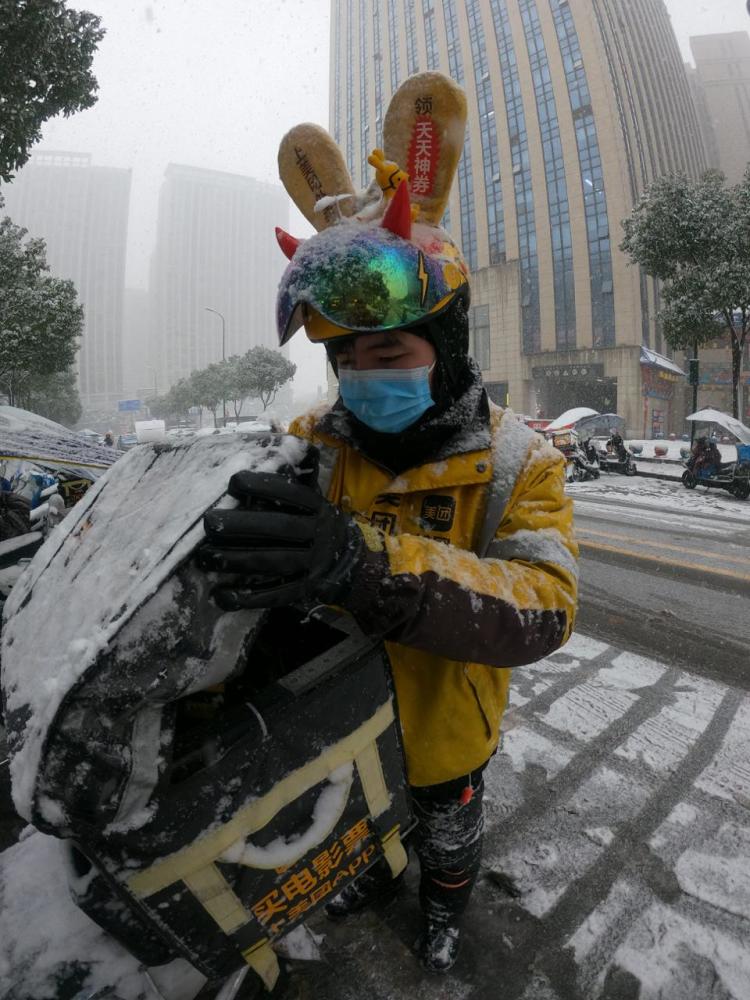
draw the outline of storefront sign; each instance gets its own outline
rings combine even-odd
[[[537,379],[592,379],[604,377],[604,364],[576,364],[574,365],[561,365],[537,367],[532,368],[532,378]]]

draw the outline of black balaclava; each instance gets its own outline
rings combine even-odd
[[[435,403],[415,422],[397,435],[373,430],[348,412],[339,398],[334,408],[346,412],[353,442],[365,455],[397,474],[431,459],[452,436],[471,426],[489,426],[489,410],[485,394],[481,388],[481,377],[475,362],[469,358],[468,301],[459,295],[445,311],[435,318],[404,329],[429,341],[436,351],[436,366],[431,390]],[[336,374],[335,352],[326,344],[328,358]],[[456,406],[461,399],[466,399],[466,405]]]

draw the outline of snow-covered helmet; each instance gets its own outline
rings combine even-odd
[[[343,157],[332,137],[316,125],[299,124],[283,138],[279,152],[279,174],[292,199],[318,232],[304,242],[277,228],[277,238],[290,263],[280,282],[277,304],[278,341],[283,345],[303,324],[310,339],[319,343],[346,336],[396,329],[417,329],[446,313],[457,301],[468,307],[469,271],[457,244],[441,225],[463,146],[466,116],[466,95],[454,81],[440,73],[428,72],[408,77],[391,98],[383,123],[383,149],[375,149],[367,159],[376,172],[367,190],[356,192]]]
[[[319,342],[354,333],[371,333],[398,328],[407,329],[441,315],[459,296],[468,299],[468,269],[459,249],[448,233],[440,227],[413,222],[407,183],[402,181],[381,219],[374,223],[347,219],[299,243],[280,231],[276,231],[283,250],[294,253],[280,284],[277,302],[277,322],[279,341],[283,346],[303,324],[311,341]]]

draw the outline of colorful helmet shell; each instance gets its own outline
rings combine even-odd
[[[277,229],[280,246],[292,259],[281,280],[277,301],[277,324],[280,345],[284,345],[303,324],[311,341],[323,341],[356,333],[368,333],[413,326],[440,314],[461,294],[468,295],[468,269],[457,246],[446,231],[436,226],[412,222],[407,185],[402,181],[382,220],[365,222],[347,218],[300,243]]]

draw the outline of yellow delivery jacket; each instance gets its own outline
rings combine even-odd
[[[573,532],[572,501],[564,496],[564,458],[511,413],[491,404],[490,427],[484,434],[456,434],[439,458],[395,476],[360,453],[346,433],[346,421],[334,419],[336,412],[322,407],[294,421],[289,432],[314,443],[320,450],[320,485],[329,500],[358,518],[366,540],[366,556],[344,604],[367,634],[384,635],[394,678],[410,783],[416,786],[432,785],[464,775],[485,763],[497,747],[501,718],[508,699],[510,668],[533,663],[565,644],[573,628],[577,595],[577,548]]]

